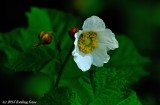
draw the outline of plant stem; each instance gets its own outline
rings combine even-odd
[[[69,51],[66,58],[65,59],[59,70],[59,71],[55,84],[55,88],[59,86],[58,85],[60,81],[62,74],[62,73],[67,62],[72,52],[74,46],[73,44]]]
[[[55,44],[60,54],[61,50],[60,43],[58,39],[56,38],[56,34],[54,32],[50,32],[52,33],[55,40]]]

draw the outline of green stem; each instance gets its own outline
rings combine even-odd
[[[56,41],[55,44],[60,54],[61,50],[60,43],[58,39],[56,38],[56,34],[54,32],[50,32],[52,33],[55,40]]]
[[[62,74],[62,73],[67,62],[72,52],[74,46],[73,44],[69,51],[66,58],[60,68],[59,71],[55,84],[55,88],[59,86],[58,85],[60,81]]]

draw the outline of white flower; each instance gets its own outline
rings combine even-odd
[[[108,30],[105,26],[105,22],[104,24],[103,20],[96,16],[91,16],[91,17],[85,20],[82,29],[84,30],[80,30],[76,33],[75,34],[75,39],[74,43],[75,47],[72,53],[73,57],[74,55],[74,60],[77,64],[79,68],[83,71],[85,71],[89,70],[92,64],[98,67],[102,67],[104,63],[106,63],[108,62],[110,58],[108,54],[107,53],[108,50],[113,50],[116,48],[118,48],[118,43],[116,39],[115,40],[115,36],[109,28]]]

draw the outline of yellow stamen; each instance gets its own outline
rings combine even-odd
[[[94,50],[97,46],[97,33],[95,32],[89,31],[87,32],[83,32],[80,36],[78,40],[78,46],[81,52],[82,51],[83,53],[87,53],[85,54],[89,53]]]

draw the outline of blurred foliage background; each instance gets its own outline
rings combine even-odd
[[[139,81],[131,87],[137,92],[137,94],[144,105],[160,105],[160,45],[159,41],[160,37],[160,1],[158,0],[114,0],[110,1],[104,0],[24,0],[18,1],[4,0],[6,1],[1,1],[0,6],[0,32],[5,33],[14,30],[14,29],[24,27],[24,28],[28,27],[29,23],[27,18],[26,13],[31,11],[31,7],[45,8],[67,13],[80,18],[85,19],[92,15],[96,15],[103,19],[107,27],[111,29],[117,36],[122,34],[132,40],[137,49],[141,55],[151,58],[151,63],[146,66],[147,70],[150,74],[144,77]],[[32,74],[29,72],[25,73],[21,72],[13,75],[9,71],[9,73],[4,72],[3,67],[7,57],[3,51],[0,51],[0,59],[1,71],[0,76],[1,90],[2,96],[7,97],[6,98],[14,96],[17,94],[16,97],[20,98],[21,96],[20,88],[19,83],[24,82],[25,78],[27,78]],[[41,78],[46,82],[48,87],[51,85],[51,81],[49,81],[44,74],[39,74],[35,77]],[[34,85],[36,90],[36,85],[41,86],[41,84],[30,84],[30,79],[28,79],[29,86]],[[41,89],[40,95],[44,93],[45,90]],[[37,81],[35,78],[35,83],[36,83],[42,80]],[[34,77],[31,77],[33,81]],[[0,35],[5,35],[4,33]],[[34,88],[33,89],[34,92]]]

